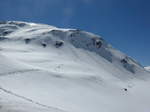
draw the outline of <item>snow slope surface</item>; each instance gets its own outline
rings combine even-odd
[[[0,22],[0,112],[148,112],[150,109],[150,96],[149,98],[150,90],[148,89],[150,86],[150,73],[142,66],[139,63],[123,53],[115,49],[100,36],[91,33],[76,29],[64,29],[42,24],[29,23],[25,22],[8,21],[6,22]]]
[[[150,66],[148,66],[144,68],[147,70],[150,71]]]

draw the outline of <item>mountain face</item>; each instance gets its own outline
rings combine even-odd
[[[100,36],[77,29],[64,29],[42,24],[12,21],[7,21],[5,22],[0,22],[0,112],[101,112],[146,112],[150,110],[150,96],[149,98],[150,90],[148,89],[150,86],[150,73],[142,66],[137,62],[123,53],[115,49]]]

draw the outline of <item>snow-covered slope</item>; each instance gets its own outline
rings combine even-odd
[[[137,62],[123,53],[113,48],[100,36],[87,32],[75,29],[64,29],[42,24],[29,23],[23,22],[7,21],[9,22],[0,22],[0,111],[5,112],[71,112],[134,112],[132,111],[141,112],[146,112],[150,110],[150,96],[149,98],[150,91],[146,88],[150,87],[149,72],[147,71]]]
[[[149,71],[150,71],[150,66],[144,68]]]

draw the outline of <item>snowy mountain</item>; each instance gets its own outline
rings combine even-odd
[[[68,29],[56,28],[56,27],[43,24],[39,24],[14,21],[9,21],[5,22],[0,22],[0,112],[72,112],[142,112],[148,112],[150,109],[150,96],[149,98],[150,90],[148,89],[150,86],[150,73],[142,66],[139,63],[123,53],[115,49],[100,36],[84,31],[76,29]]]

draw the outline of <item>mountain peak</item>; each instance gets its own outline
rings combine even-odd
[[[115,66],[121,66],[131,73],[135,73],[138,70],[144,70],[142,66],[138,63],[123,53],[111,47],[111,45],[106,42],[102,37],[88,32],[77,29],[67,29],[57,28],[52,26],[41,24],[31,23],[15,21],[7,21],[3,22],[0,22],[0,40],[11,41],[13,40],[18,41],[23,41],[27,44],[35,44],[45,46],[45,47],[48,46],[54,45],[58,47],[58,44],[62,44],[60,45],[66,44],[70,44],[77,48],[83,49],[87,50],[91,52],[95,52],[97,54],[101,56],[105,59],[111,63],[114,63]]]

